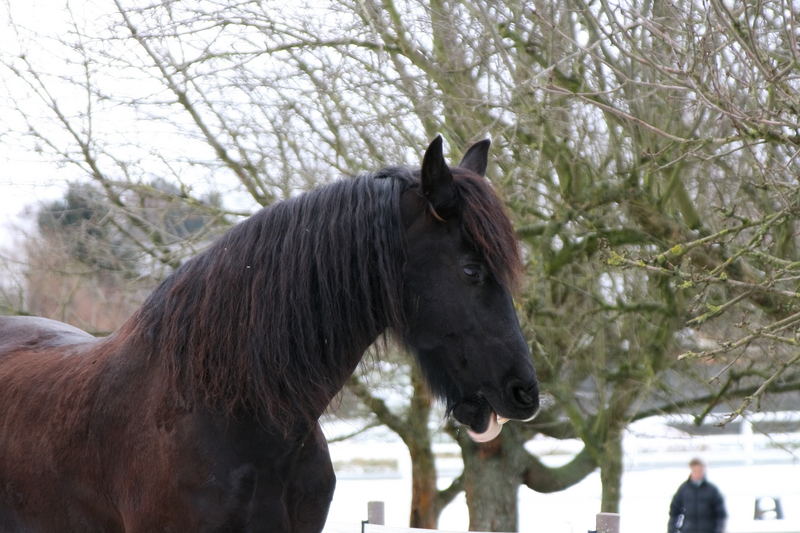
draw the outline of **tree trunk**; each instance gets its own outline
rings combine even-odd
[[[409,450],[412,467],[412,498],[409,525],[413,528],[436,529],[438,520],[437,497],[437,474],[428,423],[430,416],[432,397],[419,368],[413,364],[411,372],[411,380],[414,391],[411,400],[406,420],[407,434],[403,438]]]
[[[609,512],[618,513],[621,496],[621,481],[623,470],[622,431],[620,428],[614,428],[609,430],[603,446],[600,463],[600,473],[602,486],[601,505],[601,512]]]
[[[437,499],[437,479],[434,461],[434,456],[430,445],[418,446],[416,442],[408,448],[411,455],[412,473],[412,499],[409,525],[413,528],[436,529],[438,520]]]
[[[518,526],[518,489],[521,482],[520,470],[514,459],[515,454],[509,453],[517,442],[509,442],[504,430],[501,436],[487,443],[479,444],[472,442],[465,433],[459,437],[464,463],[464,485],[469,513],[469,529],[484,531],[516,531]]]

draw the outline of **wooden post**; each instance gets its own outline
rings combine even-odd
[[[619,533],[620,529],[620,515],[616,513],[609,513],[601,512],[596,515],[596,533]]]
[[[369,501],[368,504],[368,523],[371,524],[381,525],[385,525],[384,512],[384,502],[380,501]]]

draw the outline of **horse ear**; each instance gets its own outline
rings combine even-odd
[[[471,171],[481,176],[485,176],[488,162],[488,152],[491,142],[489,139],[485,139],[474,144],[467,150],[458,166]]]
[[[456,195],[451,172],[444,158],[442,146],[443,142],[441,135],[437,136],[431,143],[424,154],[421,171],[421,183],[422,193],[436,210],[445,210],[455,206]]]

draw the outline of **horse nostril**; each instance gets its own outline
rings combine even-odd
[[[516,403],[521,406],[528,407],[532,407],[538,404],[538,394],[535,393],[536,388],[534,387],[528,389],[518,386],[513,388],[512,395]]]

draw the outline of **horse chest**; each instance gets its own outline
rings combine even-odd
[[[335,480],[325,440],[318,428],[310,436],[298,442],[267,438],[255,431],[246,436],[237,433],[210,431],[208,427],[199,432],[196,424],[188,431],[179,422],[170,436],[171,442],[161,444],[162,456],[159,461],[151,451],[143,455],[150,458],[151,472],[136,479],[126,478],[120,482],[126,485],[120,493],[129,495],[120,502],[126,531],[212,531],[321,532],[332,496]],[[153,469],[171,473],[166,476],[152,476]]]

